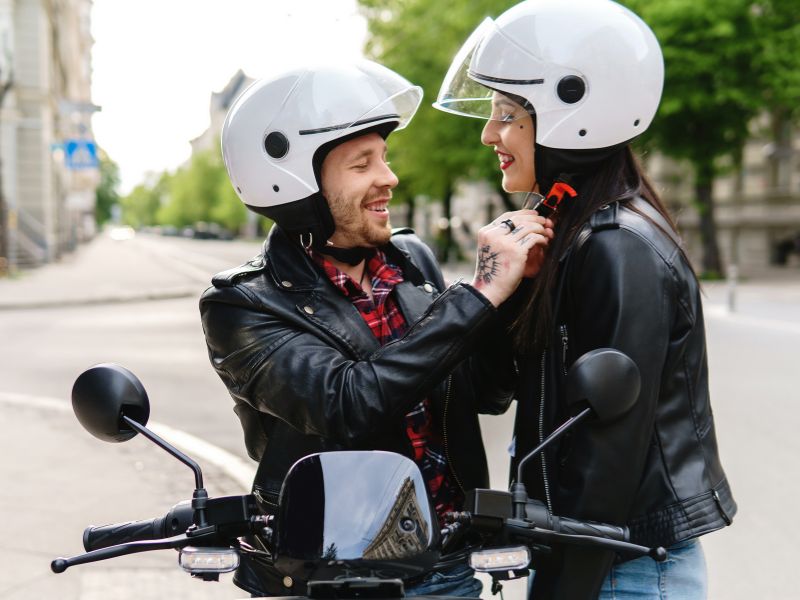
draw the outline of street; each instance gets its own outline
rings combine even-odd
[[[178,570],[174,553],[167,551],[76,567],[59,576],[48,572],[51,558],[81,552],[81,532],[86,525],[161,516],[173,503],[191,496],[192,472],[140,438],[118,446],[92,439],[66,410],[73,381],[84,369],[99,362],[117,362],[139,375],[151,399],[151,420],[188,433],[247,461],[241,431],[226,390],[208,362],[196,301],[213,273],[241,263],[257,252],[261,244],[249,242],[217,242],[141,236],[127,242],[131,259],[123,268],[134,289],[174,271],[174,284],[184,288],[168,299],[0,310],[0,395],[45,399],[30,404],[1,402],[0,469],[6,478],[0,491],[0,514],[14,523],[2,526],[0,598],[16,600],[45,597],[75,598],[243,598],[226,577],[221,584],[199,584]],[[792,570],[794,559],[792,498],[800,496],[796,460],[800,455],[800,410],[797,391],[800,336],[800,278],[795,271],[792,286],[782,281],[741,283],[740,313],[728,314],[724,309],[726,289],[720,284],[708,287],[707,330],[713,405],[721,456],[740,509],[732,527],[703,538],[710,575],[710,599],[795,598]],[[494,487],[502,489],[506,483],[512,410],[507,415],[482,419]],[[215,466],[206,475],[210,494],[244,493],[240,485]],[[101,467],[117,460],[127,487],[108,489]],[[41,438],[25,437],[12,423],[27,423]],[[21,488],[14,472],[25,482],[36,469],[46,477]],[[521,598],[520,583],[508,587],[507,600]],[[64,403],[61,410],[53,410],[51,400]],[[159,277],[147,275],[154,268],[162,269]],[[98,271],[96,278],[111,277],[108,271]]]

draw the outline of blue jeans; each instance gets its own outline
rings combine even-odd
[[[471,598],[479,598],[483,587],[482,582],[474,577],[474,571],[466,565],[457,565],[449,569],[429,574],[422,582],[410,587],[406,587],[405,592],[406,597],[427,595],[448,596]]]
[[[599,600],[704,600],[707,596],[707,575],[704,555],[699,539],[692,539],[675,545],[667,549],[667,560],[659,563],[647,556],[613,566],[601,589]]]

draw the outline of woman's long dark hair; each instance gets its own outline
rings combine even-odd
[[[579,195],[573,199],[565,199],[559,208],[554,239],[550,242],[543,265],[538,275],[520,291],[528,290],[528,297],[522,300],[521,309],[512,326],[515,344],[519,352],[538,356],[548,345],[553,329],[556,308],[553,304],[553,290],[557,281],[560,258],[583,226],[601,206],[614,202],[625,203],[637,197],[641,197],[650,204],[662,215],[673,231],[677,231],[675,224],[644,172],[628,144],[601,163],[578,187]]]

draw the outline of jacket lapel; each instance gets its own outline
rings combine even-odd
[[[315,266],[299,245],[291,241],[279,227],[273,226],[265,245],[264,252],[267,258],[268,271],[277,288],[283,291],[295,305],[298,314],[327,337],[333,337],[356,358],[363,358],[377,350],[381,346],[356,308]],[[388,253],[399,265],[403,271],[405,280],[395,287],[395,298],[404,317],[409,325],[417,321],[425,312],[438,292],[430,283],[416,286],[412,279],[424,280],[416,267],[394,247],[387,247]]]
[[[435,291],[433,287],[427,284],[427,288],[415,286],[412,282],[406,280],[396,286],[395,291],[395,297],[402,313],[406,321],[409,326],[418,321],[429,307],[433,299]],[[425,290],[430,288],[430,292]]]

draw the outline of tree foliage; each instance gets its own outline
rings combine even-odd
[[[755,59],[756,71],[758,75],[758,86],[767,107],[773,112],[777,112],[796,123],[800,118],[800,18],[800,6],[796,0],[757,0],[751,8],[754,17],[756,33],[762,46]]]
[[[721,275],[723,271],[717,243],[712,192],[713,180],[727,167],[740,164],[744,146],[750,135],[750,125],[755,116],[770,106],[796,109],[800,82],[800,38],[796,21],[797,0],[660,0],[622,0],[653,29],[661,45],[666,66],[664,91],[658,114],[647,135],[653,145],[666,155],[690,161],[694,172],[695,201],[700,217],[700,228],[703,245],[703,272],[708,275]]]
[[[120,182],[119,167],[108,155],[102,148],[99,153],[99,159],[100,181],[95,191],[96,202],[95,203],[95,219],[98,226],[102,225],[108,221],[111,217],[112,207],[118,203],[120,199],[118,189]]]
[[[195,153],[192,157],[189,164],[173,173],[163,173],[153,185],[138,185],[128,196],[122,199],[123,218],[126,223],[135,227],[154,225],[169,225],[179,228],[191,226],[201,222],[218,224],[233,232],[239,231],[248,220],[247,210],[237,197],[228,179],[220,153],[218,149]]]
[[[650,128],[650,134],[659,149],[668,155],[688,159],[695,167],[698,181],[708,183],[719,173],[720,159],[740,150],[749,136],[749,123],[762,105],[754,87],[755,58],[757,54],[758,42],[749,0],[661,0],[654,2],[647,0],[624,0],[625,4],[642,17],[654,31],[662,47],[666,67],[664,90],[658,114]]]
[[[490,178],[499,182],[496,157],[479,143],[484,121],[443,114],[431,106],[436,99],[442,81],[455,54],[469,35],[486,16],[496,16],[517,2],[506,0],[476,0],[467,3],[435,2],[428,0],[358,0],[368,20],[369,35],[366,51],[368,56],[396,71],[424,89],[424,98],[416,115],[407,129],[392,137],[389,144],[391,156],[401,182],[396,194],[400,197],[420,194],[440,199],[452,189],[453,182],[459,178]]]
[[[137,229],[146,226],[156,225],[158,212],[169,185],[170,175],[164,172],[153,185],[139,184],[126,196],[120,199],[123,223]]]

